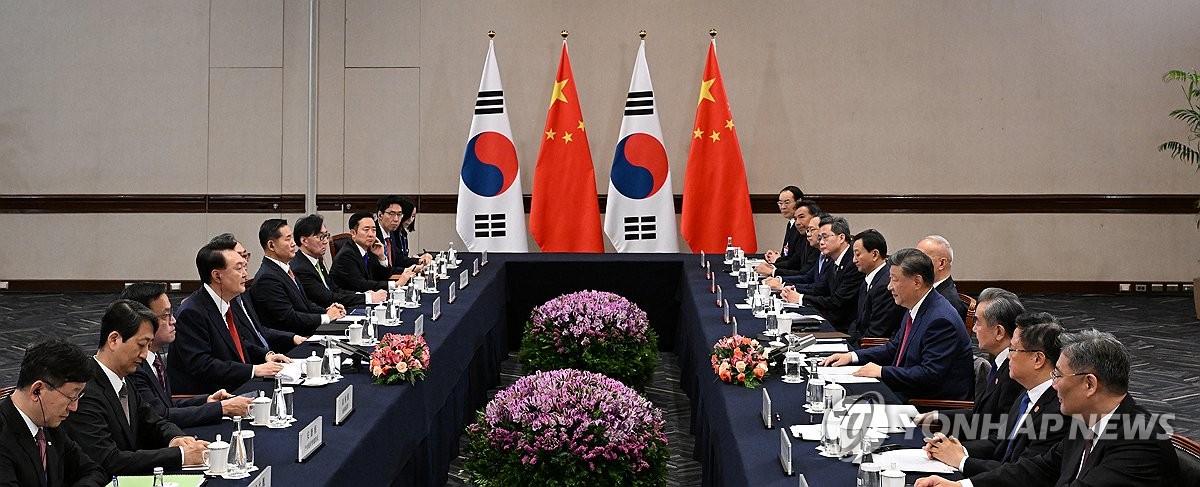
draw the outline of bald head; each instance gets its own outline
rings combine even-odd
[[[939,282],[945,279],[951,275],[951,267],[953,259],[953,250],[949,242],[943,237],[939,235],[932,235],[924,238],[917,244],[916,248],[929,256],[933,263],[935,274],[935,282]]]

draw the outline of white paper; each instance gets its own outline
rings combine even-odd
[[[829,378],[826,376],[835,375],[850,375],[859,370],[862,366],[844,366],[840,367],[818,367],[818,376],[822,378]]]
[[[304,365],[301,361],[297,360],[289,363],[282,364],[283,368],[275,375],[283,383],[292,385],[299,384],[301,376],[303,375]]]
[[[787,313],[781,313],[780,317],[790,319],[796,321],[806,319],[821,320],[825,319],[822,316],[813,314]],[[790,303],[784,303],[785,305]]]
[[[820,441],[821,435],[820,424],[814,424],[810,425],[794,425],[789,428],[793,436],[808,441]]]
[[[841,343],[819,343],[808,346],[800,351],[803,353],[826,353],[845,352],[849,351],[848,345]]]
[[[840,384],[853,384],[876,383],[880,382],[880,380],[876,378],[852,376],[853,375],[835,375],[837,376],[823,377],[828,381],[834,382]]]
[[[870,428],[878,430],[896,433],[905,431],[906,429],[916,427],[913,418],[919,414],[916,408],[910,405],[857,404],[850,407],[848,414],[864,414],[869,410],[871,414]]]
[[[349,315],[349,314],[333,322],[338,323],[355,323],[363,321],[367,318],[365,315]]]
[[[911,472],[930,473],[955,473],[953,468],[941,462],[929,459],[925,451],[919,448],[894,450],[880,453],[874,456],[875,464],[888,465],[894,464],[898,469],[907,473]]]
[[[739,303],[734,304],[735,308],[741,310],[745,310],[752,309],[752,306],[749,304]]]

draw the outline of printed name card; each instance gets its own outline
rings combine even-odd
[[[464,289],[469,285],[469,279],[468,272],[464,270],[460,273],[459,284],[459,288]]]
[[[272,467],[267,465],[255,479],[248,484],[248,487],[271,487],[271,475]]]
[[[482,254],[482,258],[481,265],[485,267],[488,263],[488,251],[483,249]]]
[[[705,253],[702,249],[700,252],[700,265],[702,268],[706,267]]]
[[[790,476],[794,474],[792,462],[792,448],[791,441],[787,434],[787,428],[780,428],[781,438],[779,460],[782,468],[785,475]],[[803,487],[807,487],[807,483],[801,474],[800,485]]]
[[[477,275],[479,274],[480,264],[480,260],[477,258],[473,260],[473,266],[472,275]]]
[[[723,322],[728,325],[731,321],[729,307],[727,301],[724,302],[722,307],[723,309]],[[735,323],[734,330],[735,330],[734,334],[736,334],[736,321]]]
[[[334,424],[339,426],[345,423],[346,419],[354,410],[353,399],[353,385],[349,385],[342,393],[337,396],[335,408],[335,419]]]
[[[738,327],[736,317],[735,317],[731,319],[732,327],[732,336],[737,336],[738,334]],[[726,313],[728,313],[728,307],[726,307]]]
[[[431,321],[436,321],[440,318],[441,314],[441,298],[440,296],[434,300],[432,306],[432,310]]]
[[[711,274],[710,283],[710,293],[716,293],[715,275],[716,274]]]
[[[423,325],[424,315],[419,315],[414,321],[414,336],[418,337],[423,336],[424,332]]]
[[[761,415],[764,426],[768,429],[773,429],[772,414],[772,406],[770,397],[766,388],[763,386],[762,393],[762,406]]]
[[[455,302],[456,298],[456,290],[458,286],[454,284],[451,284],[448,289],[448,297],[447,304],[451,304]],[[463,271],[464,275],[467,271]]]
[[[721,287],[718,284],[716,287],[716,305],[719,307],[723,307],[723,302],[722,304],[723,299],[723,295]]]
[[[323,445],[322,424],[323,420],[323,416],[319,416],[301,430],[298,435],[298,462],[302,463],[308,459],[313,453]]]

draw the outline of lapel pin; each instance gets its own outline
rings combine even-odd
[[[1036,406],[1036,404],[1034,408],[1033,407],[1033,412],[1035,413],[1039,412],[1040,408],[1040,406]]]

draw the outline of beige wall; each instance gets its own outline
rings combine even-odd
[[[1177,88],[1158,80],[1166,69],[1194,67],[1200,56],[1200,3],[1193,1],[927,1],[621,2],[321,0],[318,186],[321,194],[454,193],[489,29],[497,30],[496,46],[526,192],[530,187],[562,30],[568,28],[575,77],[589,131],[599,191],[604,192],[639,29],[649,31],[647,50],[677,194],[681,189],[708,27],[719,28],[719,55],[754,194],[774,192],[787,181],[824,194],[1195,193],[1196,172],[1153,150],[1163,140],[1183,138],[1182,126],[1164,115],[1183,101]],[[306,188],[306,73],[308,4],[307,0],[0,1],[0,194],[142,193],[295,194]],[[963,279],[1188,280],[1200,271],[1195,254],[1198,233],[1190,215],[852,215],[853,228],[878,227],[897,246],[927,233],[943,233],[955,243],[959,259],[956,274]],[[231,230],[249,242],[264,215],[50,215],[0,215],[0,253],[0,279],[190,279],[194,249],[210,235]],[[416,247],[443,248],[454,236],[452,215],[421,215]],[[71,240],[71,259],[46,263],[45,249],[30,243],[32,232],[50,232]],[[778,241],[780,219],[764,214],[757,218],[762,245]],[[344,227],[343,215],[329,214],[331,232]]]

